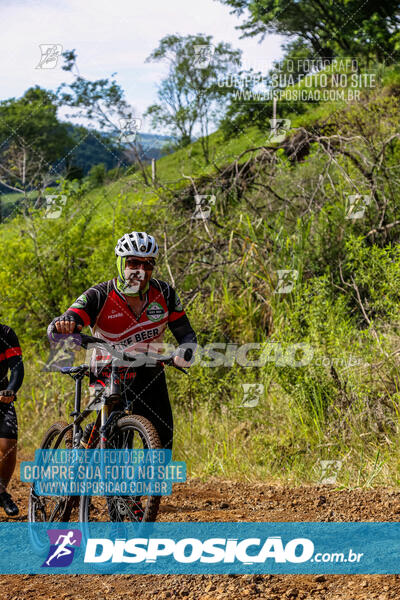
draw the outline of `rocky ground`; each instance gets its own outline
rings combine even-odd
[[[184,575],[100,575],[25,575],[13,576],[0,576],[0,600],[36,600],[40,598],[76,600],[106,599],[120,600],[185,598],[189,600],[235,600],[241,598],[271,600],[293,599],[302,600],[400,600],[400,575],[346,575],[245,575]],[[400,517],[400,493],[389,489],[351,490],[336,491],[332,485],[291,488],[261,483],[241,483],[211,479],[206,483],[192,479],[187,484],[174,484],[174,494],[170,497],[163,499],[158,521],[398,521]],[[22,510],[17,520],[27,520],[28,486],[14,478],[10,490]]]

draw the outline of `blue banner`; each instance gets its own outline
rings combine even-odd
[[[196,574],[400,574],[400,523],[223,523],[110,523],[71,523],[0,523],[0,540],[3,550],[0,554],[0,574],[49,573]]]

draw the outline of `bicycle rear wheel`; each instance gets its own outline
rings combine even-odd
[[[81,496],[80,500],[79,521],[84,522],[120,522],[125,521],[129,522],[136,521],[142,522],[147,521],[155,521],[160,503],[160,496]],[[141,416],[129,415],[119,418],[107,443],[107,449],[158,449],[162,448],[159,436],[155,428],[149,420]]]
[[[75,497],[67,496],[48,496],[38,495],[35,490],[35,482],[31,487],[29,496],[28,507],[28,521],[33,523],[38,522],[65,522],[70,520],[73,508],[77,506],[77,501]],[[68,429],[59,441],[59,436],[68,425],[66,422],[57,422],[49,428],[42,441],[40,449],[52,449],[56,448],[65,449],[72,449],[72,429]]]

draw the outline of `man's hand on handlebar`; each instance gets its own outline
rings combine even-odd
[[[182,347],[178,347],[178,348],[173,359],[174,365],[181,368],[189,368],[192,363],[193,351],[189,348]]]
[[[75,332],[80,332],[82,328],[82,325],[77,323],[71,316],[67,315],[63,315],[57,319],[54,323],[53,328],[54,326],[53,332],[61,334],[70,334]]]
[[[70,315],[62,315],[51,322],[47,329],[47,335],[51,343],[52,342],[57,342],[60,340],[60,336],[66,335],[70,335],[73,333],[78,333],[82,330],[82,325],[76,322],[74,318]]]
[[[191,362],[185,361],[182,357],[178,356],[174,356],[173,361],[175,365],[181,368],[188,368],[191,366]]]

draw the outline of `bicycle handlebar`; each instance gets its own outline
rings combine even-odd
[[[80,346],[86,348],[91,344],[99,344],[106,345],[109,353],[115,357],[128,362],[140,362],[143,357],[154,362],[163,363],[171,366],[187,374],[187,371],[181,367],[177,366],[174,362],[175,353],[164,355],[150,352],[144,353],[130,354],[116,349],[115,345],[107,341],[97,337],[80,333],[73,333],[71,334],[54,334],[55,342],[58,339],[64,339],[67,337]],[[192,355],[192,351],[188,348],[182,358],[188,362]]]

